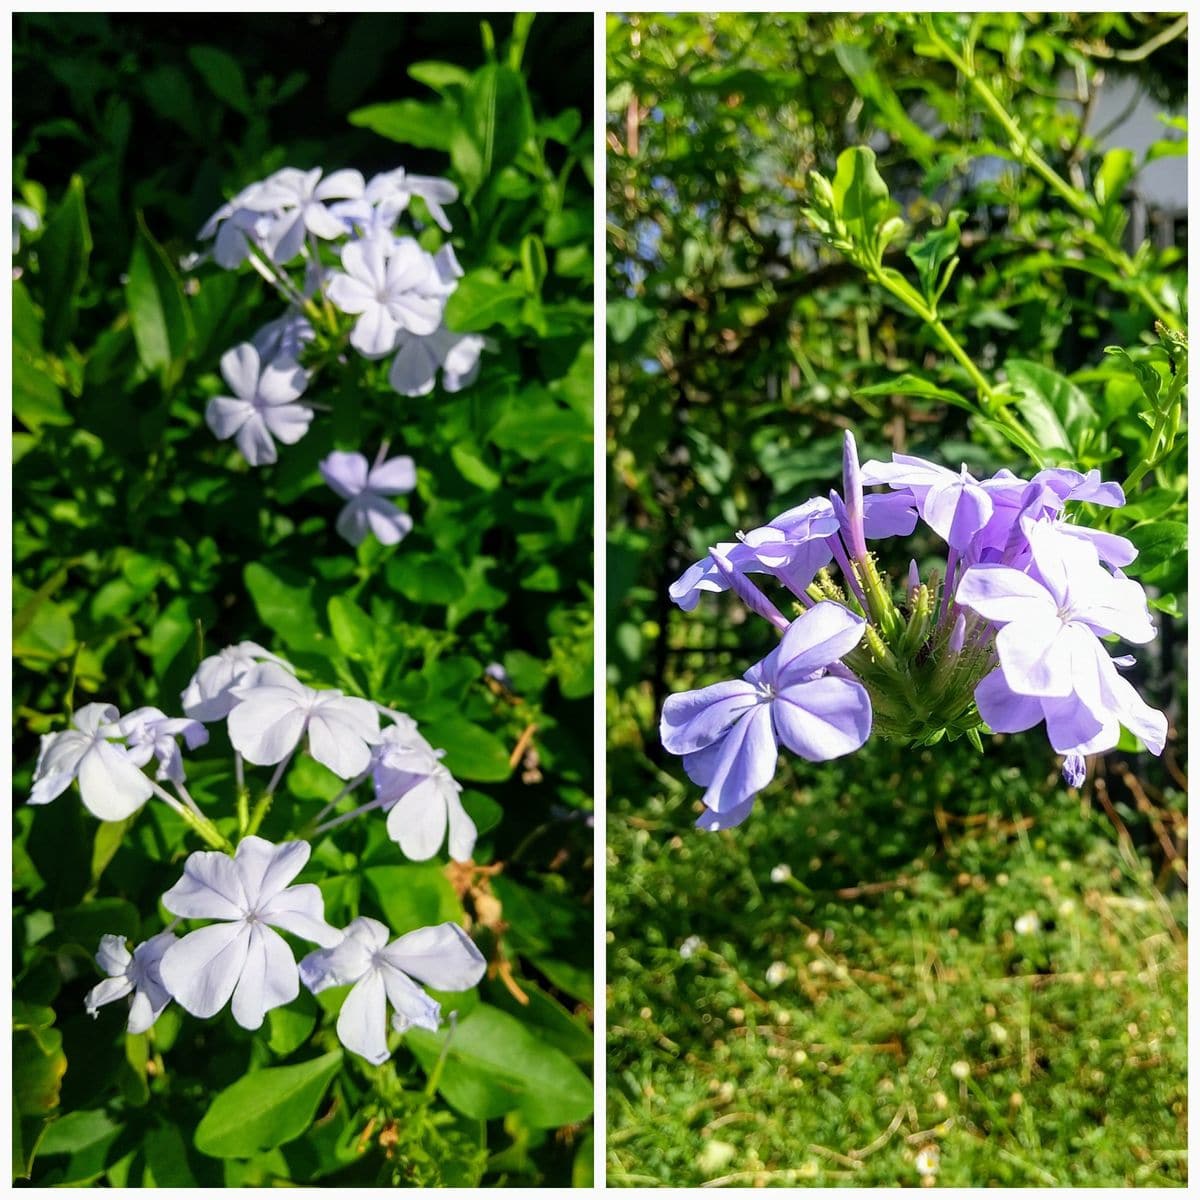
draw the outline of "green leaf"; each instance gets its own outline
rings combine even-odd
[[[943,267],[953,258],[958,249],[961,234],[960,221],[965,214],[956,210],[948,215],[945,225],[928,233],[924,237],[908,246],[906,252],[908,257],[917,267],[922,289],[927,299],[934,304],[939,294],[939,277]]]
[[[425,103],[411,99],[363,107],[349,114],[348,120],[353,125],[371,130],[383,137],[418,148],[445,152],[450,150],[451,131],[456,128],[456,112],[451,105]]]
[[[461,901],[440,865],[432,862],[406,865],[373,866],[365,868],[363,874],[367,887],[374,897],[390,930],[397,935],[416,929],[449,921],[457,922],[462,919],[463,911]]]
[[[39,272],[42,288],[45,345],[52,351],[62,350],[74,330],[78,298],[86,277],[92,242],[85,204],[83,179],[73,175],[64,197],[47,222],[38,246]]]
[[[906,372],[895,379],[856,389],[857,394],[868,396],[877,396],[906,395],[944,402],[972,413],[979,413],[979,408],[957,392],[934,384],[923,378]]]
[[[354,601],[343,595],[335,595],[328,602],[327,611],[334,639],[342,653],[354,661],[371,662],[375,660],[381,641],[379,633],[371,619]]]
[[[1184,522],[1169,520],[1142,522],[1126,532],[1138,550],[1138,558],[1126,569],[1130,575],[1140,575],[1187,552],[1188,526]]]
[[[14,1029],[12,1041],[12,1083],[14,1107],[21,1116],[27,1117],[51,1112],[58,1107],[62,1080],[67,1068],[67,1062],[62,1050],[62,1036],[59,1030],[47,1027],[38,1030]]]
[[[937,149],[937,141],[910,118],[904,104],[895,91],[880,75],[869,52],[865,47],[839,40],[833,41],[833,49],[839,63],[862,97],[874,105],[885,128],[897,135],[923,165],[928,168]]]
[[[63,404],[61,390],[49,373],[45,364],[31,360],[21,346],[14,346],[12,365],[13,411],[15,416],[26,428],[35,433],[47,425],[62,426],[71,425],[72,419]]]
[[[456,779],[480,782],[497,782],[509,778],[512,769],[509,765],[509,750],[502,741],[489,731],[461,717],[454,717],[423,725],[422,732],[432,746],[446,751],[445,764]]]
[[[254,115],[254,106],[247,89],[242,69],[236,58],[225,51],[211,46],[191,46],[188,51],[188,57],[214,94],[235,110],[247,116]]]
[[[407,69],[408,76],[416,81],[422,83],[433,90],[443,94],[452,89],[466,87],[471,79],[471,73],[459,65],[443,61],[427,60],[411,64]]]
[[[864,145],[847,149],[838,156],[836,173],[832,183],[835,205],[852,240],[860,246],[873,252],[878,245],[880,228],[889,216],[893,207],[888,188],[877,168],[874,151]]]
[[[141,213],[137,217],[137,230],[125,292],[139,360],[148,371],[160,373],[166,387],[171,387],[181,378],[193,337],[191,318],[179,279],[168,257],[149,232]]]
[[[313,582],[292,569],[275,570],[259,563],[249,563],[244,570],[245,582],[262,622],[272,630],[293,650],[326,653],[330,641],[319,627],[314,610]]]
[[[1125,189],[1136,173],[1136,166],[1132,150],[1122,147],[1111,149],[1106,152],[1096,173],[1093,185],[1093,190],[1097,200],[1102,207],[1119,204]]]
[[[451,1106],[468,1117],[486,1121],[515,1111],[533,1127],[549,1129],[584,1121],[593,1111],[592,1081],[564,1054],[541,1039],[514,1017],[482,1002],[452,1028],[449,1024],[436,1034],[421,1030],[410,1030],[404,1039],[428,1074],[445,1050],[445,1059],[438,1089]]]
[[[454,444],[450,450],[450,456],[463,478],[482,490],[490,492],[498,488],[502,480],[501,476],[484,462],[480,456],[462,444]]]
[[[526,296],[524,290],[517,284],[506,281],[493,269],[486,268],[466,273],[448,300],[445,312],[445,322],[448,328],[461,333],[480,331],[499,323],[509,328],[519,321]]]
[[[475,72],[463,95],[460,125],[451,141],[450,150],[452,161],[471,194],[479,190],[485,181],[515,159],[531,136],[533,124],[529,98],[522,76],[512,68],[492,63]]]
[[[300,1137],[312,1122],[324,1092],[341,1067],[342,1051],[336,1050],[298,1065],[262,1069],[248,1074],[220,1092],[213,1100],[195,1131],[195,1147],[206,1155],[219,1158],[247,1158]]]
[[[286,1006],[273,1009],[267,1014],[267,1043],[272,1053],[281,1058],[286,1057],[303,1044],[315,1026],[317,1017],[316,1003],[310,994],[302,990],[296,1001]]]
[[[1097,415],[1090,399],[1071,381],[1057,372],[1038,363],[1022,359],[1007,359],[1005,369],[1010,383],[1019,393],[1016,404],[1035,440],[1043,450],[1058,451],[1068,456],[1076,456],[1084,437],[1097,425]]]

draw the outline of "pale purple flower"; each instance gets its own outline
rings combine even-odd
[[[286,661],[253,642],[245,641],[228,647],[202,661],[181,696],[182,707],[187,716],[203,722],[210,722],[223,719],[238,701],[233,691],[260,662],[271,662],[290,672],[295,672]]]
[[[914,456],[894,454],[892,463],[870,461],[861,467],[861,483],[868,485],[882,484],[909,492],[916,502],[921,518],[959,553],[966,551],[972,539],[992,516],[993,504],[988,491],[963,468],[956,472]]]
[[[241,453],[252,466],[274,463],[277,458],[275,440],[292,445],[304,436],[312,419],[311,408],[294,402],[305,392],[307,375],[294,361],[279,359],[263,365],[258,350],[250,343],[244,343],[223,354],[220,364],[222,374],[234,397],[216,396],[210,399],[205,415],[207,424],[219,441],[234,437]]]
[[[129,1034],[140,1034],[149,1030],[170,1002],[172,996],[161,979],[160,966],[163,955],[176,941],[175,933],[167,930],[138,945],[131,954],[123,935],[103,935],[95,959],[98,966],[108,977],[89,991],[85,998],[85,1011],[95,1018],[100,1007],[133,993],[126,1028]]]
[[[294,363],[298,362],[306,346],[315,339],[315,332],[307,318],[295,312],[291,312],[262,326],[253,336],[252,343],[259,354],[261,362],[268,363],[280,359]]]
[[[839,524],[832,503],[816,498],[773,517],[768,524],[745,533],[738,542],[722,542],[711,548],[708,556],[689,567],[669,588],[669,596],[683,611],[693,611],[702,592],[721,592],[731,588],[731,577],[749,572],[762,572],[774,575],[797,596],[802,596],[818,571],[829,563],[832,556],[827,539],[838,532]]]
[[[1093,547],[1082,541],[1064,536],[1053,524],[1039,523],[1028,527],[1033,575],[1000,565],[971,566],[964,574],[955,594],[956,602],[999,626],[995,641],[1001,669],[1010,689],[1022,696],[1066,697],[1095,675],[1099,659],[1109,661],[1098,637],[1114,634],[1134,643],[1150,641],[1154,636],[1144,592],[1135,581],[1112,576],[1101,567]]]
[[[701,817],[701,827],[728,827],[746,817],[753,797],[771,780],[776,766],[779,742],[809,761],[824,761],[850,753],[865,742],[871,727],[871,706],[867,691],[838,661],[859,643],[867,623],[839,604],[823,600],[793,621],[778,646],[739,681],[727,682],[670,697],[664,706],[660,732],[664,749],[684,757],[684,767],[692,781],[707,787],[703,802],[717,815]]]
[[[276,846],[254,835],[242,839],[233,858],[221,852],[195,852],[188,857],[181,880],[161,898],[165,908],[177,916],[218,922],[190,933],[168,948],[161,961],[161,979],[171,994],[192,1016],[211,1018],[231,1000],[234,1019],[245,1029],[260,1028],[266,1012],[294,1000],[299,992],[298,969],[291,950],[276,928],[323,946],[335,946],[342,936],[325,921],[323,899],[316,884],[289,885],[307,861],[312,848],[305,842],[288,842]]]
[[[263,249],[273,225],[272,210],[286,199],[286,194],[273,188],[271,180],[255,182],[245,188],[229,201],[219,207],[198,233],[198,240],[205,241],[214,237],[213,258],[224,269],[234,269],[249,257],[252,248]]]
[[[1073,501],[1096,504],[1107,507],[1123,507],[1126,501],[1123,490],[1119,484],[1102,480],[1098,469],[1092,469],[1086,474],[1066,468],[1051,468],[1040,471],[1033,479],[1032,483],[1046,486],[1056,493],[1062,501]]]
[[[306,172],[293,168],[284,168],[265,181],[270,188],[257,202],[278,212],[266,239],[267,248],[274,262],[287,263],[299,253],[309,233],[323,239],[335,239],[344,235],[344,226],[326,205],[329,201],[353,199],[361,195],[364,189],[363,176],[356,170],[339,170],[322,179],[323,172],[318,168]]]
[[[455,862],[471,861],[477,836],[477,828],[460,801],[461,786],[440,761],[435,760],[428,766],[428,771],[391,804],[387,820],[388,835],[408,858],[415,861],[426,861],[439,851],[449,829],[448,854]]]
[[[416,930],[388,943],[389,931],[383,923],[361,916],[346,927],[344,940],[330,948],[310,953],[299,964],[304,984],[315,994],[329,987],[353,985],[341,1008],[337,1023],[338,1038],[347,1049],[378,1066],[390,1057],[387,1041],[387,1007],[393,1008],[392,1026],[399,1033],[414,1027],[436,1032],[441,1020],[440,1006],[414,980],[441,991],[462,992],[476,985],[485,973],[486,961],[462,928],[449,922]]]
[[[388,497],[410,492],[417,486],[414,462],[409,456],[398,456],[369,468],[366,457],[357,453],[334,451],[318,465],[325,482],[340,496],[348,501],[337,518],[336,528],[339,535],[356,547],[371,533],[385,546],[398,543],[412,530],[412,516],[395,506]]]
[[[452,229],[443,207],[457,201],[458,191],[454,184],[441,178],[409,174],[402,168],[374,176],[367,185],[363,198],[375,205],[393,221],[408,207],[413,196],[421,197],[434,221],[447,233]]]
[[[105,821],[122,821],[141,808],[153,792],[153,786],[129,751],[123,746],[109,740],[114,734],[113,724],[119,720],[119,712],[113,705],[92,702],[77,710],[73,717],[74,729],[43,735],[29,803],[39,805],[51,802],[77,778],[83,803],[98,818]]]
[[[390,246],[379,240],[349,242],[343,249],[341,257],[344,271],[331,275],[326,291],[329,298],[342,312],[359,316],[350,337],[351,345],[369,359],[381,358],[394,350],[401,330],[420,335],[432,334],[441,322],[446,292],[434,260],[413,238],[402,238]]]
[[[388,815],[387,828],[389,836],[410,860],[426,861],[439,851],[449,829],[448,853],[453,860],[463,862],[471,860],[477,836],[476,826],[467,813],[460,799],[461,787],[440,760],[444,752],[433,748],[419,732],[416,722],[406,715],[395,713],[394,724],[383,730],[373,752],[372,771],[376,797]]]
[[[455,393],[470,385],[478,375],[481,356],[486,344],[481,335],[453,333],[443,324],[431,334],[422,336],[403,331],[398,332],[396,344],[397,352],[388,376],[391,385],[399,394],[410,397],[426,395],[434,389],[438,369],[442,371],[442,388],[449,393]]]
[[[209,733],[198,720],[186,718],[169,718],[159,709],[147,706],[133,710],[115,723],[112,729],[126,740],[130,758],[142,768],[154,757],[159,762],[155,777],[161,781],[168,780],[176,784],[184,783],[185,773],[177,739],[182,737],[190,751],[208,743]]]
[[[982,718],[994,732],[1009,733],[1022,732],[1044,721],[1049,742],[1058,753],[1087,755],[1105,752],[1117,746],[1122,725],[1141,739],[1153,754],[1162,754],[1168,729],[1165,715],[1146,704],[1130,683],[1118,674],[1114,663],[1101,648],[1097,655],[1081,660],[1072,691],[1066,697],[1022,696],[1011,689],[1000,667],[992,671],[979,683],[974,696]]]
[[[252,676],[233,689],[238,702],[229,713],[227,724],[230,741],[249,763],[274,766],[290,756],[307,733],[309,754],[340,777],[348,780],[365,772],[371,760],[371,747],[379,738],[378,714],[374,706],[365,700],[345,696],[338,690],[315,690],[307,687],[281,668],[270,665],[257,668]]]

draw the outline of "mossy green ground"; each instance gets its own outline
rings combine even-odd
[[[717,835],[692,830],[699,794],[672,760],[656,771],[639,744],[651,714],[638,712],[614,723],[608,837],[609,1185],[702,1185],[1180,1186],[1186,1182],[1186,893],[1153,828],[1180,844],[1183,799],[1158,761],[1147,767],[1152,823],[1109,763],[1107,784],[1068,793],[1042,740],[1031,734],[990,745],[982,758],[963,743],[911,752],[876,742],[849,759],[819,767],[791,760],[741,829]]]

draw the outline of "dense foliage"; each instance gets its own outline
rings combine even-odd
[[[548,64],[590,59],[589,19],[256,15],[227,20],[24,14],[15,22],[15,198],[33,211],[14,257],[14,605],[15,826],[14,1173],[35,1184],[161,1186],[571,1183],[591,1178],[591,1069],[592,315],[590,70],[561,73]],[[412,716],[454,777],[479,835],[471,861],[409,860],[374,814],[313,834],[322,806],[356,807],[334,771],[301,754],[268,800],[267,770],[249,771],[243,793],[223,725],[187,757],[187,785],[217,844],[254,832],[275,843],[307,830],[313,857],[298,879],[319,884],[326,919],[340,929],[359,916],[384,920],[393,937],[436,922],[463,924],[488,962],[479,987],[439,998],[458,1020],[392,1037],[392,1059],[377,1067],[341,1047],[334,1026],[344,989],[299,996],[250,1033],[227,1012],[203,1021],[170,1006],[147,1033],[126,1033],[124,1003],[84,1014],[101,935],[149,938],[172,920],[159,899],[179,878],[199,825],[155,799],[126,820],[96,823],[73,788],[44,808],[26,807],[39,741],[92,701],[180,713],[180,696],[202,658],[249,639],[285,658],[308,687],[337,689]],[[317,305],[318,338],[302,355],[315,417],[302,438],[255,467],[205,425],[206,404],[231,386],[221,358],[282,312],[282,298],[249,267],[225,271],[203,256],[196,231],[223,202],[285,167],[445,177],[457,193],[444,225],[417,192],[407,211],[423,253],[449,244],[463,271],[444,307],[448,327],[486,342],[474,382],[446,378],[422,396],[399,396],[387,368],[347,349],[355,318]],[[399,544],[343,541],[343,499],[317,468],[333,451],[412,457],[417,471]],[[337,255],[311,242],[334,271]]]
[[[809,1136],[835,1153],[811,1158],[735,1123],[709,1160],[687,1150],[684,1174],[666,1146],[702,1103],[690,1084],[724,1062],[704,1014],[654,1026],[658,978],[687,933],[664,899],[675,885],[673,853],[689,857],[681,879],[744,861],[744,913],[721,931],[724,985],[747,994],[776,959],[805,994],[779,998],[787,1020],[805,1022],[828,1063],[856,1053],[862,1021],[856,998],[892,1006],[908,997],[944,1039],[944,1062],[976,1061],[975,1033],[950,1018],[962,1001],[948,976],[893,982],[912,955],[882,900],[863,900],[852,914],[864,940],[840,963],[859,984],[847,992],[814,990],[795,972],[807,907],[834,938],[856,900],[901,873],[937,895],[957,877],[959,856],[945,825],[1019,821],[1021,869],[1052,876],[1063,836],[1099,862],[1116,840],[1132,876],[1110,881],[1116,904],[1153,904],[1148,937],[1176,938],[1182,903],[1186,474],[1183,211],[1152,213],[1139,197],[1138,175],[1149,162],[1187,153],[1183,107],[1186,18],[1155,14],[613,15],[608,26],[609,665],[612,952],[611,1068],[621,1083],[611,1118],[624,1129],[609,1167],[628,1184],[644,1179],[797,1182],[805,1177],[862,1181],[842,1158],[884,1132],[892,1112],[848,1141],[874,1086],[902,1087],[898,1077],[827,1079]],[[667,695],[737,677],[775,643],[734,595],[709,596],[690,614],[676,612],[667,589],[710,549],[839,484],[844,431],[853,429],[863,461],[903,452],[984,478],[1003,468],[1029,479],[1042,467],[1094,470],[1125,487],[1127,505],[1078,518],[1133,541],[1139,555],[1125,570],[1147,589],[1159,637],[1140,651],[1130,679],[1170,720],[1165,756],[1154,760],[1126,733],[1113,753],[1093,759],[1079,796],[1111,819],[1068,831],[1079,805],[1063,785],[1046,784],[1055,761],[1032,733],[1005,739],[1025,773],[994,789],[997,766],[960,743],[924,753],[917,780],[885,744],[824,768],[800,763],[763,793],[764,830],[707,836],[689,829],[700,809],[659,742],[659,718]],[[971,1085],[953,1119],[981,1141],[955,1182],[1010,1178],[1006,1155],[1034,1164],[1026,1182],[1061,1177],[1044,1132],[1005,1126],[998,1081]],[[1093,119],[1103,90],[1128,79],[1163,112],[1161,137],[1137,157]],[[1156,1065],[1153,1105],[1126,1104],[1095,1137],[1128,1148],[1159,1134],[1182,1081],[1179,1054]],[[1115,1036],[1119,1011],[1050,990],[1044,1016],[1078,1064],[1090,1036]],[[946,902],[946,926],[977,976],[1002,980],[1014,969],[995,953],[999,932]],[[924,579],[943,551],[929,535],[905,546],[901,561],[880,545],[880,570],[902,580],[911,552]],[[1105,1147],[1089,1182],[1134,1181],[1138,1164]],[[1125,969],[1100,926],[1080,935],[1099,971]],[[816,842],[852,822],[865,835],[831,860]],[[763,878],[781,859],[793,868],[800,892],[763,890]],[[903,805],[909,844],[885,854],[893,804]],[[1073,969],[1064,948],[1051,947],[1033,971],[1051,978]],[[731,1086],[767,1069],[764,1047],[731,1066]],[[1163,1142],[1160,1179],[1180,1179],[1179,1132]],[[1054,1061],[1025,1071],[1051,1089],[1065,1081]],[[1159,995],[1158,975],[1136,981],[1131,1008]],[[874,1163],[882,1181],[912,1180],[892,1156]],[[645,1102],[664,1137],[640,1132],[631,1116]],[[923,1056],[902,1037],[897,1059],[920,1070]],[[991,846],[987,876],[1004,871],[1004,840]],[[787,1102],[772,1090],[760,1109],[767,1120]],[[809,807],[837,807],[809,821]]]

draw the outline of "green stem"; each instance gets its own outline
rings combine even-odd
[[[1068,183],[1033,147],[1011,114],[970,63],[936,32],[931,22],[927,22],[927,31],[943,55],[960,73],[1007,135],[1013,152],[1017,159],[1034,172],[1083,219],[1095,222],[1099,211],[1090,196]],[[1134,293],[1153,314],[1168,327],[1178,330],[1182,328],[1179,318],[1168,311],[1143,281],[1137,279],[1134,264],[1125,252],[1104,238],[1097,238],[1092,243],[1098,252],[1120,272]]]
[[[1167,428],[1173,411],[1177,413],[1179,409],[1167,409],[1159,414],[1151,436],[1151,454],[1136,467],[1123,484],[1123,490],[1127,500],[1133,495],[1134,490],[1149,471],[1157,467],[1166,455],[1166,448],[1160,454],[1159,447]]]
[[[211,821],[200,813],[194,812],[182,804],[156,783],[151,784],[155,793],[168,804],[193,831],[213,849],[233,853],[233,847],[229,842],[216,828]]]
[[[946,349],[966,372],[980,399],[984,415],[999,423],[1012,441],[1040,467],[1045,462],[1032,436],[1008,408],[1003,397],[989,382],[973,361],[965,349],[932,308],[919,301],[909,288],[899,286],[878,265],[872,265],[867,269],[873,279],[930,327]]]

